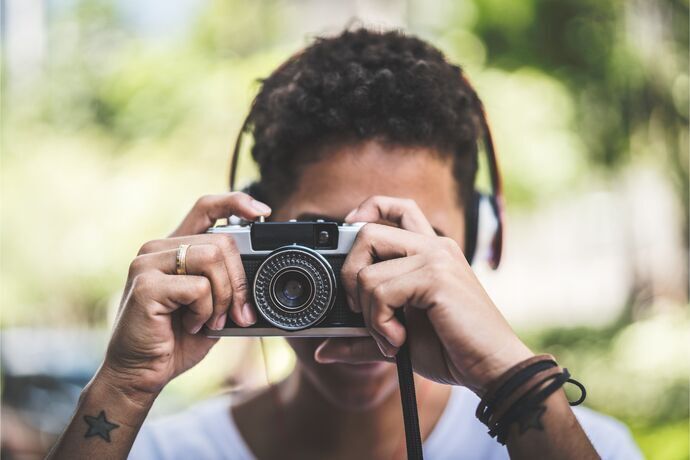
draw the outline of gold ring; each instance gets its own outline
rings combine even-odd
[[[182,244],[177,248],[176,259],[176,271],[177,275],[187,275],[186,256],[188,250],[190,245],[186,244]]]

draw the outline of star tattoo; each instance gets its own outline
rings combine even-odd
[[[87,438],[94,436],[98,436],[110,443],[110,431],[119,427],[119,425],[109,422],[106,418],[105,412],[102,410],[97,417],[86,415],[83,418],[85,422],[89,425],[89,427],[84,437]]]
[[[539,405],[529,412],[524,415],[519,421],[519,433],[522,434],[528,430],[532,428],[540,430],[543,430],[544,428],[541,422],[541,418],[546,411],[546,407],[543,405]]]

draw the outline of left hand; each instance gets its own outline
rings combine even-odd
[[[316,351],[316,360],[323,363],[336,362],[355,363],[380,360],[391,360],[409,336],[413,367],[418,374],[437,382],[466,386],[479,395],[483,394],[488,385],[515,364],[534,355],[516,335],[476,278],[456,241],[437,235],[414,201],[387,197],[374,197],[367,200],[347,216],[346,222],[384,222],[399,227],[370,223],[361,229],[342,270],[341,277],[350,307],[363,314],[366,324],[373,338],[345,339],[328,339]],[[405,307],[407,330],[395,317],[395,310]]]

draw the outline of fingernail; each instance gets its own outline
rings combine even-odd
[[[214,330],[219,330],[223,329],[226,323],[227,317],[227,313],[223,313],[220,317],[218,317],[214,325]]]
[[[336,360],[326,356],[318,355],[315,358],[316,362],[320,364],[330,364],[338,362]]]
[[[257,320],[256,315],[251,306],[249,303],[245,303],[242,308],[242,315],[245,322],[249,325],[253,325],[256,321]]]
[[[387,358],[391,358],[396,355],[392,352],[390,347],[392,347],[389,343],[385,344],[381,344],[383,343],[377,341],[377,344],[381,353]],[[385,337],[384,340],[386,340]]]
[[[203,326],[203,324],[199,324],[195,326],[190,330],[190,332],[192,335],[196,334],[200,331]]]
[[[356,209],[351,210],[347,215],[344,220],[347,222],[355,215],[358,209],[359,208],[354,208]]]
[[[266,204],[261,202],[254,199],[252,199],[251,204],[254,209],[261,214],[270,214],[271,212],[271,208],[267,205]]]
[[[335,361],[331,357],[327,356],[329,352],[323,350],[328,350],[330,341],[327,339],[322,342],[316,349],[314,353],[314,358],[317,363],[326,364],[332,363]]]

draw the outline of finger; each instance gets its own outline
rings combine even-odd
[[[230,309],[230,315],[234,322],[240,326],[245,327],[256,323],[256,314],[253,307],[248,302],[248,286],[246,276],[239,251],[233,238],[226,234],[202,234],[197,235],[169,238],[151,241],[142,246],[139,254],[144,254],[152,252],[161,252],[178,248],[182,244],[196,245],[201,244],[212,244],[218,246],[222,251],[232,291],[232,305]]]
[[[377,344],[372,338],[366,337],[358,338],[330,338],[324,341],[315,351],[314,359],[321,364],[337,363],[358,364],[385,361],[391,362],[395,360],[384,356],[381,352]]]
[[[382,196],[374,196],[369,198],[348,214],[345,219],[346,223],[361,222],[387,222],[406,230],[431,236],[435,236],[435,231],[415,201],[411,199]]]
[[[426,266],[397,277],[389,279],[376,287],[373,292],[370,307],[369,327],[381,335],[391,344],[396,347],[400,347],[406,340],[406,332],[404,326],[395,318],[395,310],[405,307],[428,306],[433,305],[432,299],[425,298],[430,291],[429,286],[434,283],[433,273]]]
[[[209,280],[204,276],[181,275],[167,275],[155,272],[146,272],[136,277],[133,283],[132,294],[138,297],[137,303],[144,305],[150,301],[162,306],[161,314],[169,314],[186,305],[186,309],[182,316],[182,321],[184,329],[191,334],[197,333],[213,314],[212,290]]]
[[[348,303],[352,307],[357,299],[357,275],[361,269],[380,261],[423,253],[433,246],[436,238],[388,226],[376,224],[366,224],[360,231],[346,259],[341,272],[341,278]]]
[[[224,255],[218,246],[211,244],[195,244],[188,248],[186,254],[186,271],[188,275],[204,276],[209,279],[212,288],[213,308],[213,314],[206,324],[210,329],[217,330],[223,329],[232,298],[232,290],[229,274],[226,267]],[[177,268],[177,249],[172,249],[165,251],[145,254],[136,258],[134,263],[138,270],[154,269],[170,275],[175,275]]]
[[[377,330],[373,326],[373,321],[372,314],[374,311],[372,303],[375,290],[380,285],[393,278],[396,278],[405,274],[416,270],[424,265],[426,261],[426,256],[419,254],[408,257],[388,260],[364,267],[358,274],[357,279],[357,289],[358,301],[354,309],[361,312],[371,335],[374,337],[382,353],[388,357],[392,357],[396,355],[399,347],[390,342]]]
[[[196,203],[177,229],[170,236],[190,235],[205,232],[209,227],[213,226],[218,219],[225,218],[234,215],[250,220],[255,220],[261,216],[267,216],[271,214],[271,208],[267,205],[242,192],[231,192],[223,194],[209,195],[201,197]]]
[[[353,311],[358,312],[365,312],[368,308],[373,290],[378,285],[390,279],[421,268],[426,263],[426,256],[422,254],[417,254],[412,256],[387,260],[366,266],[359,271],[357,275],[357,303],[353,306]]]

